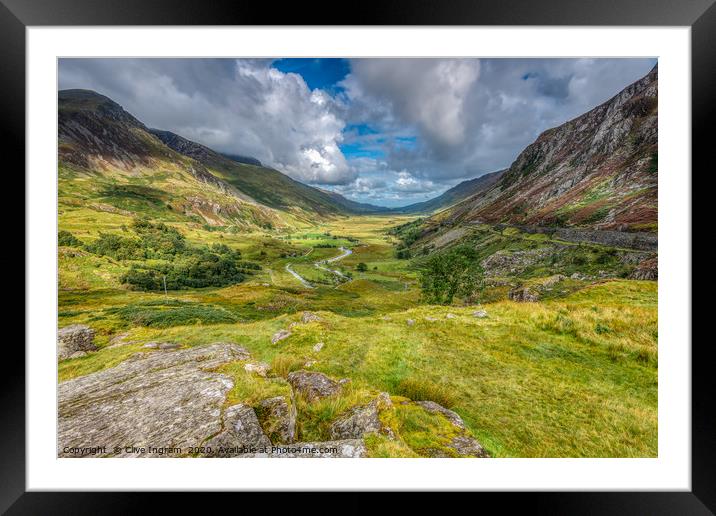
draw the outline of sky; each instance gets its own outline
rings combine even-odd
[[[428,200],[464,180],[509,167],[521,151],[543,131],[563,123],[604,102],[650,71],[657,59],[606,58],[516,59],[441,58],[409,59],[385,58],[337,59],[310,58],[294,59],[163,59],[86,58],[59,60],[59,89],[88,88],[111,98],[149,127],[168,130],[221,152],[249,156],[302,182],[341,193],[352,200],[393,207]]]

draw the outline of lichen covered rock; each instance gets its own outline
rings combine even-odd
[[[216,344],[172,351],[138,352],[117,366],[60,383],[58,387],[58,455],[64,457],[84,456],[82,449],[101,447],[106,449],[91,456],[124,456],[145,457],[186,455],[189,447],[199,445],[222,430],[222,409],[228,392],[233,386],[232,378],[214,371],[223,364],[248,359],[249,355],[245,349],[233,344]]]
[[[305,398],[309,402],[322,398],[338,394],[341,390],[341,385],[337,382],[329,378],[325,375],[321,373],[301,370],[289,373],[287,380],[294,390]]]
[[[272,443],[277,444],[288,444],[294,442],[296,435],[296,408],[294,403],[282,395],[277,397],[269,398],[260,402],[256,409],[257,415],[264,431]]]
[[[57,344],[58,359],[63,360],[68,358],[72,355],[79,352],[85,352],[94,351],[97,349],[94,343],[95,331],[88,326],[80,324],[76,324],[62,328],[58,331]]]
[[[210,457],[237,457],[247,454],[266,454],[270,452],[271,442],[265,434],[253,408],[243,404],[237,404],[225,409],[223,420],[223,430],[203,445],[208,450],[204,455]]]
[[[392,408],[392,403],[390,397],[387,393],[382,393],[367,404],[353,407],[342,414],[338,418],[331,426],[330,431],[330,435],[332,439],[339,439],[362,438],[365,434],[382,432],[389,435],[393,434],[392,430],[384,426],[381,421],[379,416],[381,411]]]

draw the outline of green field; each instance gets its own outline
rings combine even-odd
[[[338,398],[299,407],[298,429],[301,440],[326,440],[328,424],[339,412],[384,390],[396,400],[403,398],[435,400],[455,410],[491,455],[498,457],[655,457],[657,452],[657,282],[623,279],[628,271],[613,250],[590,246],[567,246],[509,277],[499,277],[484,290],[478,307],[487,311],[487,318],[473,317],[478,303],[441,306],[422,303],[418,269],[422,255],[421,241],[414,245],[412,259],[397,259],[396,251],[405,235],[390,229],[415,219],[407,216],[332,216],[309,222],[288,217],[264,230],[255,225],[233,230],[214,227],[166,209],[172,201],[155,189],[101,187],[103,197],[98,198],[98,183],[61,170],[59,228],[78,238],[79,244],[59,247],[59,327],[81,322],[95,329],[100,350],[87,356],[59,362],[60,382],[116,365],[151,341],[173,341],[185,346],[198,346],[218,341],[233,341],[247,348],[256,359],[271,364],[277,378],[312,361],[311,368],[336,378],[351,378],[350,387]],[[121,259],[87,250],[105,233],[139,239],[132,226],[136,213],[159,218],[182,235],[188,250],[223,244],[259,269],[242,271],[243,281],[219,286],[141,291],[122,280],[133,267],[152,267],[162,271],[187,259],[184,255]],[[397,404],[392,416],[399,435],[393,441],[379,435],[366,439],[371,456],[418,457],[423,449],[440,448],[448,433],[439,419]],[[477,227],[460,237],[474,246],[482,256],[535,250],[544,244],[544,236]],[[236,381],[227,403],[255,403],[284,388],[284,384],[250,376],[237,364],[223,367]],[[593,275],[588,279],[566,279],[535,304],[507,301],[507,280],[531,286],[545,281],[557,267],[566,276],[578,270]],[[290,337],[273,346],[271,335],[299,319],[304,310],[320,315],[321,321],[296,326]],[[341,254],[340,247],[353,250],[348,257],[326,265],[349,278],[317,268],[315,263]],[[109,347],[110,339],[124,333],[127,346]],[[304,287],[287,269],[288,265],[315,288]],[[325,344],[320,353],[312,350],[317,341]],[[246,208],[259,218],[265,216],[258,209]],[[92,203],[73,201],[85,195]],[[357,271],[358,263],[365,263],[368,270]],[[604,269],[610,274],[596,277]]]

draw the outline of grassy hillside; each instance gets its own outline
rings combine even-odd
[[[657,282],[657,261],[656,252],[575,241],[502,224],[464,223],[449,209],[425,219],[398,213],[368,213],[372,208],[296,182],[273,170],[251,163],[239,163],[171,133],[151,131],[108,98],[77,90],[60,93],[58,197],[58,327],[84,323],[96,332],[97,351],[58,362],[59,382],[103,371],[153,351],[146,343],[169,342],[184,348],[233,341],[270,366],[266,378],[247,371],[242,360],[226,362],[217,369],[233,381],[224,406],[243,403],[258,410],[267,398],[286,395],[297,408],[297,441],[329,441],[331,424],[341,415],[387,392],[393,406],[379,415],[392,432],[365,436],[369,457],[456,457],[455,438],[462,437],[443,415],[427,411],[411,401],[432,401],[455,411],[492,457],[655,457],[657,453],[657,388],[658,366]],[[421,288],[430,264],[461,248],[469,250],[476,266],[470,269],[478,291],[455,295],[451,305],[430,304]],[[339,394],[313,403],[293,394],[286,376],[296,370],[319,371],[335,379],[345,379]],[[280,329],[291,334],[272,344]],[[346,216],[348,208],[363,214]]]
[[[301,407],[298,432],[301,440],[326,440],[329,423],[343,410],[382,391],[390,393],[397,405],[393,415],[400,436],[393,441],[377,435],[366,440],[372,456],[420,456],[421,450],[438,448],[445,437],[439,420],[411,412],[410,406],[399,405],[401,399],[433,399],[453,408],[493,456],[656,456],[657,447],[657,283],[631,280],[570,280],[540,303],[518,303],[506,300],[504,287],[497,284],[486,291],[482,305],[489,317],[474,318],[475,305],[439,306],[421,304],[415,262],[394,257],[399,238],[385,231],[412,218],[376,216],[339,220],[277,237],[266,233],[223,233],[192,226],[186,233],[187,242],[210,245],[218,241],[240,251],[242,258],[260,263],[262,269],[242,283],[225,287],[156,292],[129,291],[118,282],[127,264],[68,246],[60,247],[60,326],[84,322],[99,331],[100,352],[60,362],[60,381],[116,365],[150,341],[169,341],[192,347],[218,341],[235,341],[250,350],[253,356],[272,365],[276,381],[268,382],[245,373],[241,364],[224,368],[236,381],[228,402],[256,403],[282,387],[281,378],[291,371],[305,367],[336,377],[350,377],[352,385],[341,397]],[[352,275],[352,281],[306,288],[285,271],[286,264],[321,275],[312,263],[338,254],[340,245],[355,251],[334,267]],[[293,327],[291,336],[277,345],[270,344],[271,335],[298,319],[304,309],[318,314],[322,321]],[[499,248],[525,249],[530,243],[508,232]],[[530,282],[544,281],[547,272],[538,268],[522,276]],[[120,335],[131,344],[110,348],[110,340]],[[320,353],[312,350],[317,341],[325,343]],[[366,272],[357,271],[358,262],[367,264]]]
[[[381,210],[379,208],[352,202],[337,194],[314,188],[296,181],[276,170],[262,166],[256,163],[242,163],[233,158],[220,154],[204,146],[188,140],[171,132],[152,129],[151,132],[170,148],[203,164],[215,175],[249,196],[265,205],[283,210],[304,210],[313,214],[326,215]]]

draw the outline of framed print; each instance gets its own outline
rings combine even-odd
[[[544,510],[707,514],[715,507],[709,347],[691,340],[691,169],[706,160],[705,128],[713,113],[713,33],[716,11],[710,2],[691,2],[679,9],[633,0],[617,10],[558,1],[441,7],[395,3],[362,10],[348,27],[328,18],[317,25],[293,6],[273,17],[257,6],[163,2],[118,8],[102,2],[3,2],[4,142],[26,171],[26,319],[25,382],[8,376],[5,472],[3,507],[13,514],[44,512],[51,503],[62,512],[95,512],[111,498],[114,511],[127,512],[141,502],[117,494],[89,495],[81,491],[470,491],[531,491],[525,498]]]

